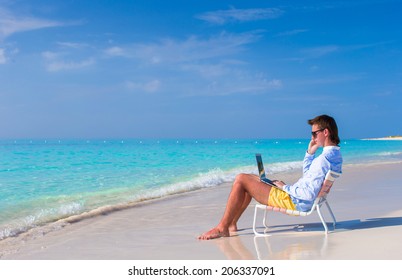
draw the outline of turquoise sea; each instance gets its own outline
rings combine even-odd
[[[0,240],[42,225],[48,224],[59,219],[111,205],[116,207],[193,190],[212,187],[225,182],[231,182],[238,172],[257,173],[254,153],[262,153],[267,172],[272,174],[294,170],[301,170],[302,161],[309,139],[249,139],[245,140],[225,139],[206,139],[202,140],[186,139],[172,140],[168,139],[154,140],[123,139],[103,140],[0,140]],[[344,159],[344,164],[361,164],[385,162],[402,162],[402,141],[371,141],[350,139],[341,142],[341,149]]]

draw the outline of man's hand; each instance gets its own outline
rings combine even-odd
[[[280,189],[283,190],[283,187],[286,185],[283,181],[275,180],[273,182],[275,185],[276,186]]]
[[[307,151],[310,155],[314,155],[317,150],[320,146],[314,139],[312,139],[309,144],[308,149],[308,151]]]

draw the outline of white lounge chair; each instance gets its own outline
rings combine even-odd
[[[320,191],[310,211],[306,212],[275,207],[265,205],[257,203],[255,206],[254,218],[253,223],[253,230],[256,236],[265,236],[269,234],[265,232],[268,230],[267,219],[267,215],[268,211],[272,211],[295,216],[307,216],[311,214],[315,211],[317,212],[323,225],[325,230],[325,234],[329,233],[328,232],[328,228],[324,219],[321,212],[321,207],[324,203],[326,205],[333,220],[333,226],[335,229],[336,220],[334,215],[328,203],[327,196],[335,180],[335,179],[339,178],[341,174],[330,170],[327,173],[325,179],[323,183]],[[263,224],[265,227],[264,233],[258,232],[256,227],[257,219],[258,209],[264,210]]]

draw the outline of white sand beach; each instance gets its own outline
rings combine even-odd
[[[292,217],[277,213],[270,213],[269,222],[273,231],[270,236],[256,238],[252,231],[253,201],[240,220],[238,236],[207,241],[196,240],[198,235],[214,226],[222,215],[230,188],[229,184],[170,197],[162,200],[144,203],[129,209],[113,212],[70,223],[66,223],[58,229],[47,232],[42,229],[36,229],[16,237],[6,239],[0,242],[0,259],[55,260],[84,260],[88,259],[99,260],[164,260],[200,260],[257,259],[286,260],[290,259],[371,260],[402,260],[402,208],[401,204],[402,192],[402,163],[359,166],[345,166],[342,177],[336,182],[328,198],[338,222],[335,230],[330,226],[330,232],[326,237],[317,214],[306,217]],[[283,174],[280,179],[291,182],[298,178],[298,174]],[[324,208],[324,216],[328,217],[328,212]]]
[[[380,140],[378,141],[383,140],[393,140],[400,141],[402,140],[402,136],[390,136],[386,137],[372,138],[366,138],[361,140]]]

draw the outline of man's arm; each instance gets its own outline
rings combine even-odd
[[[311,201],[315,198],[321,188],[322,182],[324,181],[326,173],[330,168],[330,164],[323,155],[318,156],[320,157],[315,158],[313,163],[307,173],[295,183],[292,185],[287,185],[283,186],[283,190],[288,193],[292,196],[298,199],[304,200]]]
[[[303,160],[303,174],[306,174],[309,170],[313,160],[314,160],[315,156],[315,153],[320,146],[315,142],[313,138],[312,138],[309,144],[307,151]]]
[[[303,162],[303,174],[307,173],[310,168],[311,164],[315,157],[315,153],[319,147],[319,145],[315,142],[313,138],[312,138],[309,144],[307,152],[305,155]],[[273,181],[276,187],[282,190],[283,190],[285,185],[287,184],[282,181],[278,180],[275,180]]]

